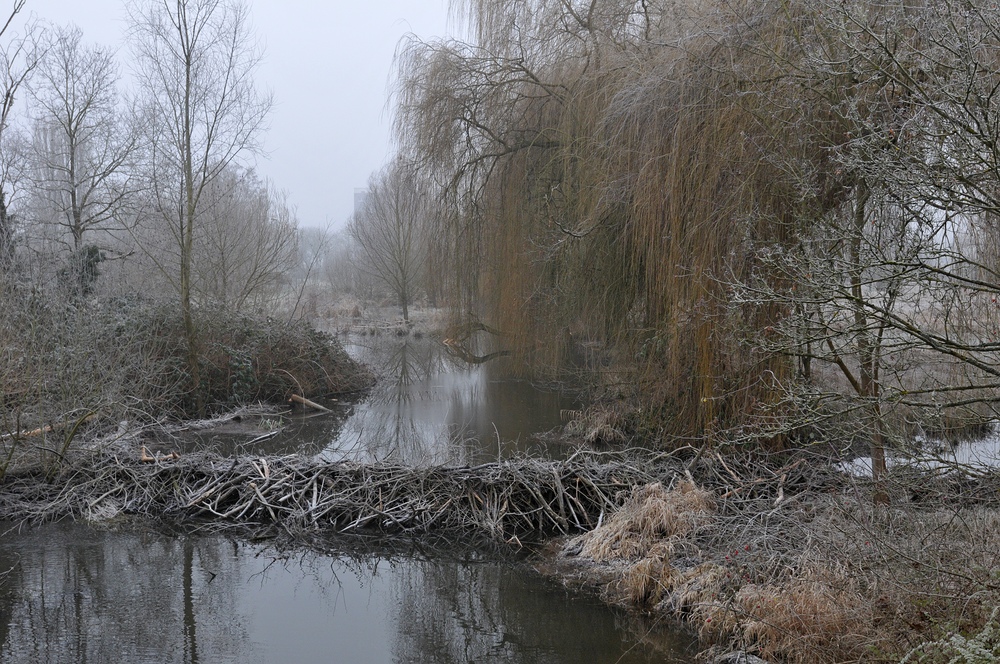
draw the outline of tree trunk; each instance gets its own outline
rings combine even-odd
[[[880,393],[877,366],[880,361],[877,348],[870,338],[869,321],[864,308],[864,300],[861,252],[867,208],[870,192],[863,180],[857,187],[857,197],[853,219],[854,225],[850,246],[851,271],[850,275],[852,299],[857,340],[856,344],[860,369],[860,397],[870,402],[871,427],[870,440],[870,454],[872,465],[872,478],[875,486],[874,503],[882,505],[888,504],[889,498],[884,486],[887,469],[885,450],[885,440],[880,403]]]
[[[8,212],[5,194],[0,188],[0,267],[4,266],[9,263],[13,255],[13,235],[12,220]]]
[[[193,165],[193,133],[191,101],[192,89],[191,75],[192,69],[190,54],[186,54],[186,75],[184,97],[183,137],[184,145],[184,186],[185,204],[181,227],[181,239],[180,292],[184,328],[187,344],[187,359],[191,381],[191,388],[195,397],[196,408],[199,416],[204,416],[205,404],[200,385],[199,346],[196,326],[193,317],[191,297],[191,264],[193,249],[193,231],[196,214],[195,187]]]

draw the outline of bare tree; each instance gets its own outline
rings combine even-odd
[[[188,364],[194,390],[200,383],[198,335],[193,315],[193,261],[196,229],[202,220],[207,187],[236,159],[260,151],[259,136],[273,101],[270,96],[259,92],[252,77],[262,56],[251,36],[248,9],[234,0],[134,0],[127,6],[132,27],[132,40],[138,63],[136,74],[143,97],[147,126],[146,142],[153,213],[169,229],[180,254],[176,278],[188,350]]]
[[[784,223],[787,234],[756,247],[758,259],[752,282],[731,279],[732,306],[768,306],[784,312],[780,320],[760,331],[754,341],[771,353],[794,358],[797,371],[778,378],[788,400],[761,410],[772,434],[819,422],[847,424],[838,440],[869,440],[873,475],[878,485],[886,475],[886,452],[922,434],[958,437],[979,430],[1000,413],[1000,363],[998,359],[1000,272],[996,258],[1000,196],[998,65],[1000,61],[1000,21],[990,2],[885,3],[817,1],[788,14],[787,30],[795,30],[797,48],[783,51],[777,40],[755,44],[796,87],[783,96],[774,86],[782,77],[765,78],[748,70],[732,72],[743,92],[771,101],[760,117],[777,117],[796,94],[803,109],[788,124],[825,156],[810,163],[773,152],[768,156],[806,204]],[[875,499],[885,502],[889,496],[879,489]],[[779,411],[794,418],[773,417]]]
[[[14,222],[10,208],[17,184],[23,174],[23,163],[15,146],[18,142],[10,125],[11,115],[19,90],[29,78],[38,63],[38,52],[33,25],[29,25],[23,33],[7,41],[14,19],[22,10],[27,0],[15,0],[10,13],[0,28],[0,261],[7,262],[11,258],[13,250]]]
[[[342,231],[330,236],[327,252],[323,257],[322,269],[325,283],[332,292],[340,294],[354,293],[357,273],[351,267],[351,257],[353,240],[348,233]]]
[[[116,218],[135,184],[129,161],[136,151],[137,135],[120,106],[116,88],[120,75],[111,50],[82,45],[82,33],[79,28],[58,28],[53,32],[31,87],[35,108],[34,149],[35,159],[34,188],[43,208],[40,212],[69,235],[74,254],[82,250],[86,231],[107,229],[120,223]]]
[[[369,191],[362,209],[354,215],[349,227],[350,234],[359,245],[361,257],[359,268],[377,277],[396,296],[405,321],[409,320],[409,305],[416,291],[426,255],[423,234],[429,209],[426,186],[421,184],[414,170],[400,163],[391,165],[370,179]]]
[[[206,187],[204,210],[194,243],[195,291],[203,301],[219,305],[228,310],[239,311],[273,296],[294,267],[297,231],[297,224],[293,213],[282,195],[266,183],[259,180],[252,170],[241,171],[231,166]]]

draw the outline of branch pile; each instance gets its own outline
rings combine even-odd
[[[468,467],[418,467],[350,462],[322,462],[298,456],[227,458],[203,453],[149,463],[104,451],[76,461],[51,484],[30,475],[9,478],[0,489],[0,517],[43,519],[64,517],[102,519],[121,514],[205,519],[224,525],[255,527],[277,525],[293,535],[319,531],[350,532],[364,531],[387,532],[473,531],[494,538],[510,539],[533,534],[565,533],[593,528],[606,513],[613,512],[624,502],[633,486],[660,480],[669,469],[662,465],[659,475],[647,462],[579,453],[566,461],[514,460]]]

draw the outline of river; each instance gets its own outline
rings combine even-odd
[[[113,532],[72,524],[58,524],[20,533],[6,533],[0,541],[0,637],[1,662],[130,662],[135,663],[196,662],[400,662],[528,662],[545,663],[682,661],[688,640],[661,632],[659,652],[639,642],[628,620],[590,598],[572,595],[542,579],[518,562],[472,552],[461,555],[427,554],[415,544],[408,550],[336,552],[282,554],[268,547],[214,535],[166,535],[154,532]]]
[[[247,444],[259,434],[224,427],[196,433],[189,444],[202,449],[213,449],[225,455],[243,453],[266,454],[309,454],[328,460],[388,461],[416,465],[451,463],[477,464],[523,454],[557,459],[571,451],[556,442],[534,436],[560,426],[560,411],[580,407],[574,394],[534,386],[527,381],[494,377],[486,365],[470,365],[449,355],[441,342],[427,337],[350,336],[345,346],[351,355],[375,370],[380,380],[367,394],[315,401],[333,410],[328,414],[300,410],[292,414],[264,417],[265,425],[278,428],[279,434],[260,443]]]
[[[425,549],[420,542],[329,539],[317,550],[282,552],[265,543],[252,543],[216,534],[164,533],[141,524],[112,528],[63,523],[25,530],[7,523],[0,541],[0,662],[441,662],[623,663],[692,661],[692,638],[662,626],[651,629],[585,595],[571,593],[540,576],[514,554]],[[355,338],[348,350],[380,371],[381,383],[364,398],[324,402],[335,412],[317,417],[306,414],[272,416],[279,434],[248,449],[246,433],[200,432],[197,444],[227,453],[306,454],[328,459],[389,460],[408,463],[473,463],[521,454],[562,455],[531,436],[559,425],[559,410],[576,406],[572,396],[536,388],[527,383],[493,378],[485,367],[469,367],[454,361],[431,339],[385,337],[366,344]]]

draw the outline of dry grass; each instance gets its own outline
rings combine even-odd
[[[729,605],[709,604],[706,610],[695,612],[706,616],[702,628],[703,635],[719,636],[721,630],[734,631],[742,643],[757,650],[764,659],[771,659],[781,655],[786,661],[803,662],[816,661],[818,652],[853,653],[860,656],[870,635],[871,611],[858,590],[857,585],[848,578],[843,570],[821,563],[808,563],[784,583],[748,584],[740,588]],[[709,621],[714,614],[714,623]]]
[[[632,560],[641,556],[650,557],[652,548],[657,547],[653,555],[664,553],[670,540],[685,537],[707,521],[714,510],[714,504],[711,494],[695,487],[689,482],[683,481],[671,490],[665,489],[660,482],[636,488],[627,503],[601,526],[584,535],[582,553],[598,562],[614,559]]]
[[[589,446],[618,446],[625,445],[629,439],[627,418],[623,414],[620,408],[593,406],[581,411],[562,411],[561,414],[567,422],[563,433],[568,436],[579,437]]]
[[[602,526],[571,541],[563,558],[579,550],[578,562],[565,562],[575,570],[593,570],[590,576],[610,602],[684,620],[696,630],[705,646],[740,647],[774,662],[896,662],[913,649],[923,662],[950,662],[957,651],[954,643],[967,643],[983,631],[1000,599],[1000,492],[1000,475],[963,475],[951,469],[943,478],[894,472],[893,508],[872,506],[871,487],[842,478],[832,485],[798,463],[745,476],[730,458],[724,467],[705,461],[697,486],[684,481],[669,489],[658,483],[640,487]],[[906,500],[916,488],[924,491],[918,504]]]

